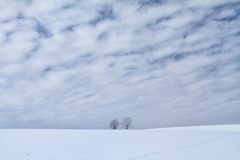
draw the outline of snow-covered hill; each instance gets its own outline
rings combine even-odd
[[[145,130],[73,130],[27,129],[0,129],[0,159],[3,160],[131,160],[135,159],[144,160],[240,160],[240,125],[221,125],[217,126],[205,126],[187,127],[169,128]]]

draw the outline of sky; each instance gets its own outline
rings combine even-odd
[[[239,0],[131,0],[100,0],[96,1],[58,0],[21,0],[0,0],[0,128],[93,129],[109,129],[109,124],[114,118],[121,122],[124,117],[133,117],[133,129],[139,129],[196,125],[235,124],[240,123],[240,7]]]

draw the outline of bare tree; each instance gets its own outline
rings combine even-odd
[[[132,128],[132,123],[133,121],[131,117],[126,117],[125,119],[124,117],[122,124],[121,122],[121,127],[128,130],[131,126]]]
[[[115,130],[116,129],[117,129],[119,125],[119,121],[115,119],[113,120],[112,120],[109,126],[110,128]]]

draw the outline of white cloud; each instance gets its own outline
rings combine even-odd
[[[239,118],[235,116],[239,106],[238,96],[240,92],[238,86],[240,77],[239,72],[239,44],[239,21],[237,16],[231,19],[223,19],[237,14],[237,3],[233,1],[183,1],[171,1],[155,5],[133,1],[104,1],[79,2],[73,1],[32,1],[21,2],[9,1],[9,3],[1,3],[0,20],[0,103],[0,128],[107,128],[109,121],[116,118],[121,119],[127,116],[133,116],[135,128],[149,128],[166,126],[231,123],[239,123]]]

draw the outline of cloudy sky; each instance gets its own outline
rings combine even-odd
[[[148,0],[133,1],[129,0],[101,0],[95,1],[59,0],[43,1],[21,0],[0,0],[0,128],[61,128],[84,129],[107,129],[111,120],[116,119],[120,121],[128,116],[133,118],[133,129],[151,128],[177,126],[240,123],[240,4],[239,0],[170,0],[166,1]]]

